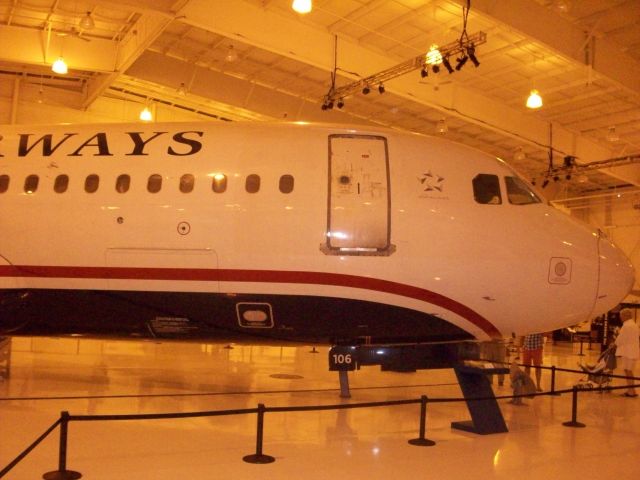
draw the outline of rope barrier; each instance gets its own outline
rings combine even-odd
[[[264,418],[266,413],[299,412],[382,407],[421,404],[419,432],[419,437],[408,442],[413,445],[424,446],[433,446],[435,442],[426,438],[426,411],[428,403],[442,403],[465,402],[525,398],[572,393],[572,419],[562,425],[581,428],[586,426],[577,421],[577,412],[578,394],[583,392],[606,391],[640,387],[640,384],[611,387],[601,387],[597,389],[582,389],[576,386],[569,389],[555,390],[554,377],[552,377],[552,391],[526,394],[459,398],[459,397],[428,398],[424,395],[417,399],[307,406],[277,407],[268,407],[261,403],[256,408],[150,414],[90,415],[71,415],[65,411],[61,412],[61,417],[8,465],[0,471],[0,478],[4,477],[49,435],[59,426],[61,426],[58,470],[46,473],[43,477],[47,480],[71,480],[81,478],[81,473],[66,469],[68,423],[72,421],[113,421],[170,419],[257,414],[256,453],[242,457],[245,462],[262,464],[275,462],[275,457],[263,454]],[[589,373],[584,371],[540,366],[540,368],[551,369],[554,376],[557,371],[582,374]],[[619,378],[636,381],[640,378],[603,374],[613,378]]]
[[[20,454],[10,463],[4,468],[0,472],[0,478],[4,477],[8,473],[19,463],[33,450],[59,426],[61,422],[61,419],[58,419],[55,423],[50,426],[45,432]]]

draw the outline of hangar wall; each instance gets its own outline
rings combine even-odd
[[[90,108],[85,111],[67,107],[61,104],[57,105],[44,101],[40,103],[18,101],[14,123],[19,124],[89,123],[120,122],[138,122],[140,112],[145,105],[141,103],[113,98],[101,97],[94,102]],[[165,122],[178,121],[202,121],[203,117],[193,112],[172,108],[166,105],[154,103],[152,108],[156,121]],[[12,99],[1,94],[5,92],[0,89],[0,124],[11,124],[13,104]]]
[[[634,287],[635,294],[626,301],[640,301],[640,283],[638,277],[640,273],[640,198],[636,196],[619,197],[615,195],[596,204],[592,204],[585,212],[587,222],[605,231],[616,245],[622,249],[635,267],[637,275]]]

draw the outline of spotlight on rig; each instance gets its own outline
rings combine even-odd
[[[449,60],[449,55],[443,57],[443,64],[449,73],[450,74],[451,74],[455,71],[454,70]]]
[[[459,71],[464,66],[468,59],[468,56],[464,54],[463,55],[463,56],[457,59],[457,64],[455,68],[456,71]]]
[[[344,103],[343,99],[340,99],[338,100],[336,105],[338,109],[342,109],[344,107]]]
[[[378,90],[380,94],[386,93],[385,92],[385,88],[383,84],[381,82],[378,87]]]
[[[367,85],[366,84],[362,90],[362,92],[365,96],[366,95],[370,93],[370,87]]]
[[[469,58],[472,62],[476,68],[480,65],[480,63],[475,55],[475,47],[472,43],[467,49],[467,54]]]
[[[425,67],[427,66],[423,66],[420,73],[422,78],[424,78],[428,76],[428,69]]]

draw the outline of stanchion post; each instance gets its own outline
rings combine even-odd
[[[572,392],[572,420],[567,422],[562,423],[564,426],[578,428],[584,428],[586,425],[577,421],[577,405],[578,389],[575,385]]]
[[[426,430],[426,411],[428,400],[427,396],[423,395],[421,397],[420,429],[419,438],[409,440],[408,443],[415,446],[433,446],[437,442],[425,438]]]
[[[81,478],[82,474],[76,471],[71,471],[66,469],[66,464],[68,436],[69,413],[66,411],[61,412],[59,455],[59,463],[58,470],[45,473],[42,478],[45,480],[76,480]]]
[[[551,368],[551,388],[550,395],[558,396],[562,394],[556,392],[555,389],[556,370],[556,366],[554,364]]]
[[[264,416],[266,408],[264,404],[258,404],[257,421],[256,453],[243,457],[243,460],[248,463],[261,464],[266,464],[274,462],[275,458],[271,456],[263,454],[262,448],[263,446],[264,420]]]

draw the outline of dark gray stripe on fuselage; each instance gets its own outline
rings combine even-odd
[[[257,343],[286,342],[317,343],[361,343],[366,340],[375,343],[383,343],[464,340],[474,339],[469,333],[436,316],[401,307],[359,300],[312,296],[248,294],[220,294],[189,292],[162,292],[34,289],[21,291],[7,290],[0,292],[0,333],[15,335],[84,335],[94,337],[121,337],[232,341]]]

